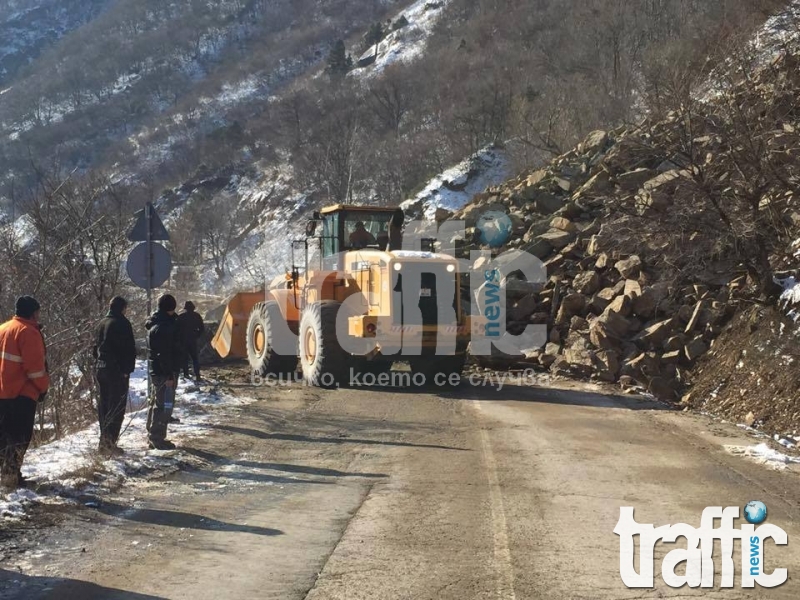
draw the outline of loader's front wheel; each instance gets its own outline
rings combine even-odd
[[[341,304],[332,300],[309,304],[303,312],[299,328],[300,360],[304,379],[307,384],[325,388],[334,388],[344,383],[347,375],[347,354],[343,351],[336,335],[336,317]]]
[[[246,342],[248,359],[252,372],[256,375],[262,377],[272,374],[282,374],[295,372],[297,364],[297,357],[292,355],[281,355],[276,352],[273,346],[277,323],[283,318],[278,305],[274,300],[256,304],[250,314],[246,332]]]

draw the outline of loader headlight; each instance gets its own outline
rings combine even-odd
[[[400,271],[402,268],[402,263],[401,263],[397,262],[399,263],[394,263],[394,270],[396,271]]]
[[[448,273],[452,273],[455,272],[456,268],[457,267],[453,264],[448,264],[446,268],[446,269]]]

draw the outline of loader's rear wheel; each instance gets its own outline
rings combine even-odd
[[[345,382],[349,355],[343,351],[336,335],[336,317],[341,304],[332,300],[309,304],[303,312],[299,328],[300,358],[304,380],[310,385],[326,388],[334,388]]]
[[[253,373],[259,376],[263,377],[269,374],[282,374],[295,372],[297,364],[297,357],[292,355],[280,355],[273,349],[273,343],[277,322],[283,318],[277,303],[273,301],[256,304],[250,314],[246,332],[246,341],[248,360]]]
[[[421,375],[425,377],[425,386],[443,389],[456,387],[460,384],[461,376],[466,360],[466,353],[462,354],[439,356],[422,356],[412,358],[409,362],[414,376]]]

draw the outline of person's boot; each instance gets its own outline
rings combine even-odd
[[[148,445],[150,449],[161,450],[172,450],[176,448],[175,444],[168,440],[150,440]]]
[[[108,440],[101,439],[98,446],[98,450],[102,455],[109,456],[120,456],[124,454],[124,450],[120,448],[114,443]]]
[[[117,445],[112,445],[108,450],[108,451],[111,456],[115,456],[117,457],[121,456],[125,454],[125,451]]]
[[[26,478],[25,478],[22,473],[20,469],[17,474],[17,487],[20,488],[28,488],[30,481]]]

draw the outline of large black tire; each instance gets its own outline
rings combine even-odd
[[[279,306],[275,301],[270,301],[256,304],[250,313],[246,333],[246,343],[248,360],[253,373],[261,377],[271,374],[275,375],[293,373],[297,366],[297,357],[292,355],[281,355],[274,351],[272,342],[275,325],[278,321],[283,319]]]
[[[326,388],[335,388],[345,383],[348,372],[348,358],[351,356],[342,349],[336,334],[336,317],[341,304],[334,301],[324,301],[310,304],[306,307],[300,320],[299,333],[300,361],[305,382],[310,385]]]
[[[451,389],[458,386],[466,360],[466,353],[461,353],[456,355],[412,357],[409,361],[413,376],[421,375],[425,377],[425,386],[443,389]],[[458,378],[454,377],[453,374],[458,374]]]

